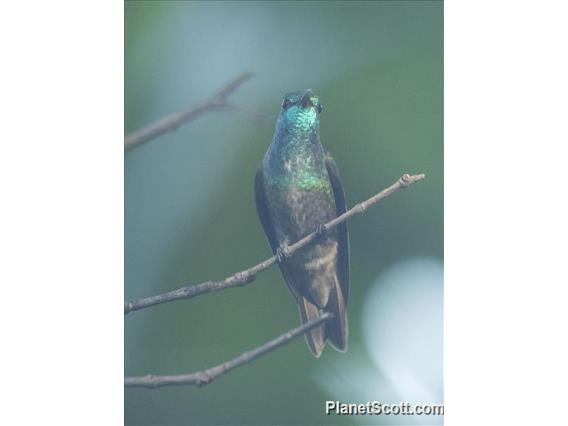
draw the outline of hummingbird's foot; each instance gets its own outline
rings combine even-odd
[[[284,259],[290,257],[291,255],[288,244],[287,243],[283,243],[282,245],[277,248],[276,253],[277,263],[282,263]]]
[[[319,225],[318,225],[315,232],[318,237],[323,237],[326,233],[328,229],[326,225],[327,224],[321,224]]]

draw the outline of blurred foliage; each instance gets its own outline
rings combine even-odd
[[[349,204],[365,199],[393,182],[404,172],[425,172],[428,179],[387,199],[349,222],[351,249],[350,349],[361,346],[361,309],[367,290],[379,273],[395,261],[414,254],[443,258],[443,6],[441,2],[174,2],[128,1],[125,6],[125,126],[127,133],[180,108],[200,102],[244,70],[256,74],[231,97],[232,102],[266,113],[270,118],[259,123],[229,112],[212,113],[125,155],[125,296],[127,300],[167,291],[188,283],[222,278],[266,258],[271,253],[255,213],[253,181],[256,168],[270,142],[283,93],[311,87],[325,105],[321,120],[322,141],[339,165]],[[127,375],[182,373],[214,366],[299,324],[297,309],[276,267],[271,269],[248,286],[135,312],[125,317],[125,371]],[[323,415],[325,399],[336,399],[318,386],[313,374],[337,358],[348,361],[350,352],[344,355],[327,348],[320,360],[313,359],[303,341],[299,340],[202,388],[126,389],[125,394],[126,424],[351,424],[354,418]]]

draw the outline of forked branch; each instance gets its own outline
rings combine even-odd
[[[153,139],[163,134],[174,130],[186,123],[202,115],[207,112],[215,111],[221,109],[227,109],[231,111],[238,112],[253,118],[261,118],[263,115],[255,111],[240,107],[230,103],[227,100],[228,96],[234,92],[238,87],[252,76],[249,72],[241,74],[214,94],[213,96],[203,103],[194,107],[176,112],[161,119],[139,130],[125,136],[125,151],[129,150]]]

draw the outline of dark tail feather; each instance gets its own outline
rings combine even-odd
[[[334,317],[331,321],[308,332],[305,335],[306,342],[312,354],[319,359],[328,339],[333,347],[340,352],[346,352],[348,339],[348,328],[347,315],[344,296],[338,282],[335,287],[331,292],[325,311],[332,313]],[[298,304],[302,323],[304,323],[320,316],[320,310],[305,298],[300,296]]]
[[[338,282],[336,282],[335,288],[331,291],[329,300],[325,310],[334,314],[334,319],[326,324],[325,337],[329,339],[332,346],[339,351],[346,352],[348,339],[348,330],[347,313],[343,293]]]
[[[305,334],[305,340],[312,354],[317,358],[319,358],[325,346],[324,324],[313,329]],[[302,323],[304,323],[320,316],[319,309],[305,298],[300,296],[298,299],[298,304]]]

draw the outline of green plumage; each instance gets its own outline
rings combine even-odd
[[[303,93],[296,92],[288,94],[284,97],[273,140],[266,153],[256,175],[255,188],[257,211],[274,254],[281,247],[291,244],[318,228],[346,210],[345,198],[337,168],[331,156],[325,152],[319,137],[319,115],[322,109],[318,99],[309,89]],[[306,334],[306,340],[313,355],[319,357],[328,339],[337,350],[345,351],[347,347],[348,330],[346,309],[349,287],[349,255],[347,227],[345,222],[325,233],[321,239],[301,249],[289,258],[285,258],[279,265],[285,279],[298,304],[302,323],[312,319],[327,311],[334,314],[334,319]]]

